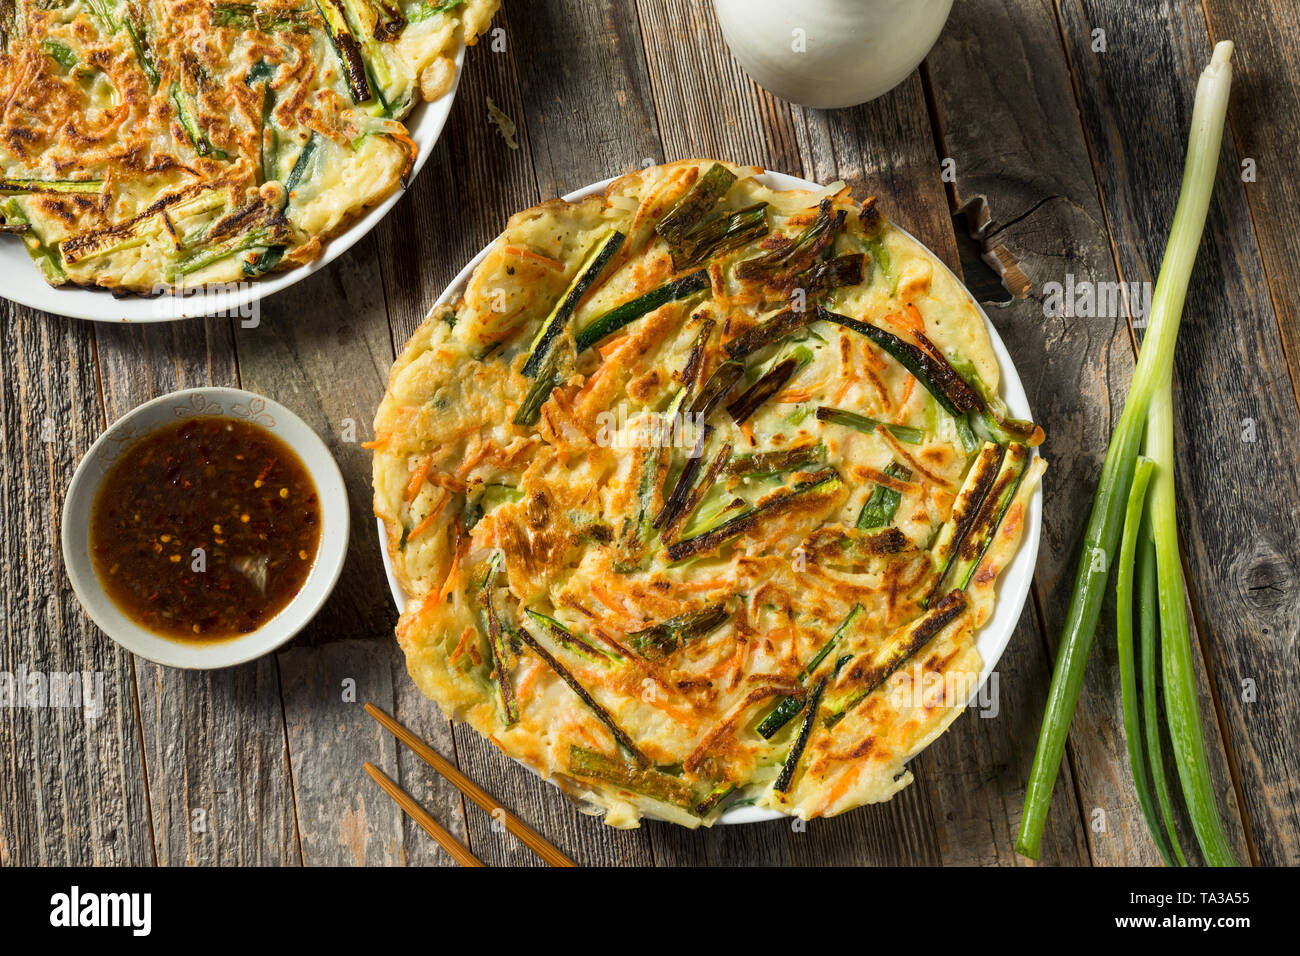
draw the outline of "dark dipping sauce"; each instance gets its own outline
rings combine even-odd
[[[105,590],[124,613],[140,625],[165,637],[212,641],[255,631],[282,609],[302,587],[313,565],[320,538],[320,503],[315,485],[299,458],[284,442],[257,425],[215,416],[161,428],[132,445],[107,473],[92,508],[90,542],[95,569]]]

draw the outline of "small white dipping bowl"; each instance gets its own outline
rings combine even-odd
[[[106,634],[124,648],[158,664],[187,669],[211,669],[236,665],[258,658],[287,642],[313,618],[336,584],[344,562],[349,537],[350,519],[345,486],[336,462],[317,433],[286,407],[256,394],[234,388],[206,387],[172,392],[142,404],[117,421],[95,441],[80,462],[69,487],[62,514],[61,539],[62,554],[73,588],[89,616]],[[133,444],[159,429],[191,417],[224,417],[260,425],[296,452],[317,488],[321,516],[320,537],[317,553],[304,585],[288,604],[256,631],[235,637],[189,641],[167,637],[144,628],[128,617],[105,591],[95,569],[90,548],[91,514],[97,492],[109,470]]]

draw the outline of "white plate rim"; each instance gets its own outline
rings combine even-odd
[[[975,644],[983,662],[977,685],[966,703],[967,707],[978,698],[1015,632],[1032,585],[1041,535],[1043,490],[1040,483],[1030,500],[1029,515],[1024,527],[1022,542],[1012,561],[997,578],[996,586],[999,596],[992,615],[979,630]],[[943,260],[906,230],[891,220],[893,225],[927,251],[965,292],[983,320],[999,364],[1002,396],[1012,414],[1020,418],[1033,420],[1028,398],[1009,352],[985,310]],[[429,312],[449,303],[467,287],[469,278],[491,250],[494,240],[476,254],[436,299]],[[737,824],[769,821],[789,816],[776,810],[750,806],[743,806],[724,811],[716,823]],[[823,186],[789,174],[766,170],[754,178],[762,184],[778,190],[823,190]],[[409,598],[394,575],[386,544],[386,530],[382,518],[377,518],[382,564],[399,614]],[[611,177],[561,196],[564,201],[573,202],[601,193],[619,177]],[[923,752],[923,748],[909,758],[909,762]]]
[[[118,419],[98,437],[82,457],[67,488],[60,521],[60,547],[63,563],[74,591],[87,614],[103,633],[125,650],[161,665],[182,669],[207,670],[241,665],[275,650],[293,638],[321,609],[336,585],[347,557],[351,518],[345,481],[334,457],[317,432],[283,404],[261,395],[234,387],[204,386],[169,392],[137,406]],[[258,423],[290,447],[299,457],[316,487],[322,519],[317,553],[303,586],[288,604],[253,633],[211,642],[188,642],[163,637],[135,624],[107,595],[99,581],[89,550],[89,514],[99,487],[111,465],[135,443],[163,425],[183,420],[192,410],[195,416],[228,417]],[[241,401],[244,412],[235,411]]]
[[[24,306],[69,318],[100,322],[143,324],[175,321],[212,315],[243,316],[253,303],[290,287],[330,265],[375,228],[405,194],[429,158],[447,122],[458,91],[466,50],[462,41],[453,59],[456,73],[449,91],[433,102],[419,101],[404,122],[419,150],[405,186],[400,185],[383,200],[357,217],[347,228],[326,243],[322,255],[311,263],[258,279],[240,282],[234,290],[217,286],[211,290],[199,288],[184,296],[166,294],[155,297],[139,295],[117,296],[110,291],[72,286],[54,287],[47,284],[21,244],[5,236],[0,244],[0,296]]]

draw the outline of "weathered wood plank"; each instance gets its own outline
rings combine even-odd
[[[157,859],[167,865],[297,863],[299,857],[278,676],[273,657],[214,672],[183,671],[136,659],[135,668]],[[96,329],[105,409],[110,422],[151,398],[183,387],[237,384],[231,321],[222,317],[144,326],[106,325]]]
[[[544,199],[558,196],[600,180],[660,161],[660,143],[634,1],[554,5],[515,0],[506,4],[511,38],[523,46],[514,56],[523,108],[529,130],[531,159],[539,195]]]
[[[59,533],[62,503],[77,462],[100,431],[103,420],[98,393],[93,329],[89,325],[34,311],[0,299],[0,449],[0,507],[6,519],[0,523],[0,583],[5,623],[0,643],[0,669],[26,691],[25,671],[49,679],[54,673],[89,672],[97,707],[50,707],[43,692],[34,706],[7,706],[0,713],[0,865],[146,865],[154,861],[130,657],[96,629],[80,609],[62,564]]]
[[[1042,451],[1052,464],[1044,481],[1044,533],[1036,570],[1037,595],[1053,648],[1072,581],[1077,548],[1111,431],[1120,414],[1133,367],[1132,341],[1124,308],[1093,317],[1057,316],[1045,300],[1047,283],[1112,286],[1117,278],[1108,235],[1052,5],[1041,0],[981,0],[959,6],[927,63],[944,154],[954,158],[954,205],[983,202],[991,219],[983,241],[1008,253],[1030,284],[1028,295],[1000,306],[985,303],[1019,370],[1036,417],[1048,432]],[[1096,864],[1153,864],[1160,860],[1146,830],[1130,777],[1123,737],[1112,611],[1102,619],[1070,740],[1074,776],[1061,774],[1053,806],[1073,806],[1077,792],[1084,819],[1073,825],[1073,840],[1087,839]],[[1023,791],[1041,718],[1051,662],[1036,652],[1038,668],[1030,683],[1036,690],[1020,720],[1017,786],[999,796],[1007,805],[1012,842],[1019,823]],[[1105,831],[1093,829],[1093,810],[1105,810]],[[1058,812],[1052,826],[1069,825]]]
[[[696,157],[720,158],[743,164],[759,164],[769,169],[796,174],[802,166],[790,106],[752,82],[729,52],[710,5],[696,0],[670,0],[666,2],[639,1],[638,5],[655,103],[657,107],[664,158],[668,161]]]
[[[1253,215],[1253,224],[1291,372],[1292,384],[1300,401],[1300,268],[1300,234],[1290,225],[1288,212],[1300,206],[1300,143],[1293,120],[1300,111],[1300,9],[1288,0],[1274,0],[1254,7],[1217,0],[1203,0],[1212,40],[1229,39],[1236,41],[1234,89],[1227,119],[1241,164],[1251,161],[1250,179],[1242,169],[1247,200]]]
[[[1300,577],[1300,543],[1293,532],[1300,514],[1299,424],[1275,314],[1241,182],[1237,150],[1226,136],[1205,235],[1189,292],[1176,363],[1180,521],[1193,606],[1238,781],[1238,795],[1258,862],[1276,864],[1300,861],[1300,755],[1293,743],[1300,735],[1300,701],[1292,691],[1300,677]],[[1195,82],[1211,53],[1202,6],[1190,0],[1138,7],[1109,0],[1072,0],[1059,4],[1061,20],[1122,278],[1132,281],[1152,281],[1177,199]],[[1093,52],[1099,36],[1106,40],[1106,52]]]

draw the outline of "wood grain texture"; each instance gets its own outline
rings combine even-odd
[[[1196,620],[1236,772],[1252,857],[1265,864],[1300,861],[1300,755],[1293,744],[1300,735],[1300,701],[1292,691],[1300,677],[1300,577],[1300,543],[1294,533],[1300,513],[1300,471],[1294,451],[1300,441],[1295,401],[1231,138],[1225,137],[1205,234],[1189,290],[1175,366],[1180,525]],[[1139,9],[1117,2],[1068,0],[1059,6],[1067,49],[1080,91],[1083,114],[1122,278],[1152,281],[1177,198],[1196,76],[1210,59],[1210,42],[1201,5],[1179,1]],[[1093,52],[1094,30],[1105,32],[1107,52]]]
[[[0,708],[0,865],[148,865],[153,859],[130,658],[89,623],[72,592],[62,564],[59,529],[63,498],[77,463],[102,428],[92,330],[3,301],[0,305],[0,423],[1,472],[0,507],[6,519],[0,523],[0,583],[5,623],[0,645],[0,669],[18,679],[23,670],[50,678],[56,673],[87,672],[101,683],[101,713],[92,718],[85,707],[7,706]]]
[[[1203,0],[1212,41],[1234,40],[1234,86],[1228,114],[1228,123],[1240,162],[1253,161],[1253,181],[1243,181],[1253,224],[1291,372],[1292,384],[1300,401],[1300,269],[1300,233],[1290,225],[1288,212],[1300,206],[1300,136],[1295,121],[1300,112],[1300,7],[1288,0],[1273,0],[1252,6],[1218,0]]]
[[[1044,529],[1036,571],[1036,598],[1047,627],[1052,656],[1072,584],[1079,543],[1109,438],[1122,410],[1134,363],[1128,313],[1122,309],[1096,318],[1057,314],[1045,294],[1047,283],[1114,284],[1117,274],[1101,205],[1053,7],[1044,0],[979,0],[957,7],[928,64],[935,110],[946,156],[954,157],[954,206],[985,202],[992,220],[982,237],[987,246],[1003,246],[1030,282],[1028,296],[999,305],[984,303],[1016,363],[1035,415],[1048,434],[1041,451],[1051,464],[1044,480]],[[1108,607],[1098,628],[1070,738],[1071,771],[1058,778],[1053,805],[1078,803],[1087,826],[1075,827],[1097,865],[1160,862],[1140,811],[1127,760],[1114,643],[1114,610]],[[1038,694],[1030,706],[1020,733],[1022,758],[1031,756],[1046,697]],[[1027,684],[1042,689],[1050,678],[1051,659],[1035,652],[1036,669]],[[1017,830],[1024,796],[1022,788],[1010,793],[1012,834]],[[1221,788],[1232,790],[1218,744]],[[1212,740],[1220,738],[1212,718],[1205,727]],[[1027,777],[1029,763],[1020,766],[1020,783]]]
[[[753,83],[729,52],[710,5],[700,0],[641,0],[638,6],[665,162],[694,157],[726,158],[736,162],[758,164],[772,170],[797,174],[801,165],[790,105]]]
[[[539,196],[544,199],[562,195],[593,182],[662,161],[662,155],[635,3],[631,0],[604,3],[550,4],[516,0],[506,4],[509,35],[523,43],[512,51],[525,118],[529,131],[530,153]]]

